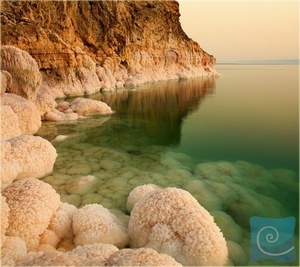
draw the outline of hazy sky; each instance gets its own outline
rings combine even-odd
[[[227,0],[219,1],[212,0],[208,1],[200,0],[179,0],[181,17],[180,20],[183,28],[189,37],[198,42],[203,49],[217,58],[217,62],[223,62],[243,60],[293,59],[299,58],[299,1],[295,0],[273,1],[269,0],[265,1],[247,0],[231,1]]]

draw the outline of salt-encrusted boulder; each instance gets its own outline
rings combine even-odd
[[[41,89],[38,93],[36,98],[35,103],[39,112],[41,117],[47,112],[54,110],[56,103],[53,96],[46,90],[42,90],[44,89],[42,87]]]
[[[18,48],[13,46],[7,46],[5,45],[1,47],[1,69],[7,71],[11,74],[12,82],[9,86],[6,91],[12,93],[14,93],[23,97],[28,100],[35,101],[37,93],[40,87],[42,79],[42,75],[40,74],[38,65],[36,61],[31,57],[29,53]]]
[[[32,176],[38,178],[43,176],[52,171],[55,160],[57,155],[55,149],[50,142],[40,137],[34,136],[24,135],[16,137],[1,142],[1,182],[4,184],[10,184],[13,180],[27,177]]]
[[[78,212],[74,214],[73,219],[73,229],[75,236],[74,243],[76,246],[97,243],[111,244],[119,248],[124,248],[128,243],[128,236],[126,232],[126,228],[124,224],[106,208],[99,204],[88,204],[78,210]]]
[[[40,236],[47,228],[50,222],[50,220],[54,212],[59,208],[61,204],[59,195],[55,191],[50,185],[34,178],[25,178],[11,184],[4,189],[2,193],[6,198],[6,201],[10,209],[8,219],[9,217],[9,225],[6,231],[6,236],[16,236],[22,238],[25,242],[29,251],[37,249],[40,242]]]
[[[1,89],[0,93],[2,94],[6,92],[7,87],[11,87],[12,79],[12,78],[9,72],[2,70],[1,71]]]
[[[78,114],[74,112],[66,113],[62,112],[57,109],[55,109],[51,111],[45,113],[43,117],[43,120],[52,121],[68,121],[77,120],[78,118]]]
[[[104,102],[91,99],[82,98],[78,97],[70,103],[70,108],[79,115],[85,116],[92,115],[101,114],[105,115],[108,114],[112,114],[113,112],[109,106],[105,103]]]
[[[17,114],[13,111],[11,107],[7,105],[1,105],[0,108],[0,127],[1,139],[8,139],[22,134],[19,124],[19,120]]]
[[[134,248],[147,247],[154,249],[160,253],[164,253],[170,255],[178,262],[184,265],[193,266],[211,265],[212,266],[226,264],[228,259],[228,251],[226,242],[220,229],[215,223],[213,218],[197,201],[191,194],[184,190],[175,188],[167,188],[165,189],[157,189],[149,193],[134,205],[130,218],[128,228],[128,232],[130,239],[130,246]]]
[[[177,262],[171,257],[165,254],[161,254],[154,250],[149,248],[141,248],[139,249],[123,249],[116,252],[111,255],[107,260],[105,265],[108,266],[183,266]]]
[[[0,205],[1,211],[1,238],[0,240],[1,244],[1,248],[3,245],[5,240],[5,236],[6,230],[7,229],[9,224],[8,219],[9,211],[9,207],[6,202],[6,198],[1,194],[1,207]]]
[[[9,123],[14,123],[16,115],[18,119],[18,124],[22,135],[23,134],[33,134],[37,132],[41,125],[41,118],[38,110],[36,106],[33,102],[27,100],[15,94],[5,93],[1,95],[0,102],[2,106],[9,106],[15,114],[14,116],[11,111],[6,108],[1,120],[5,120],[7,122],[1,122],[5,125]],[[9,133],[5,133],[7,137],[14,137],[17,131],[12,129],[13,132]],[[5,132],[9,131],[6,128]]]

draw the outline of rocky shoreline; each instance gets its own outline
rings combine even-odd
[[[250,246],[249,217],[255,215],[274,217],[286,216],[281,203],[271,197],[275,194],[282,194],[280,188],[289,188],[290,192],[296,193],[297,177],[294,172],[282,169],[267,170],[260,166],[240,161],[234,163],[220,162],[194,163],[184,154],[164,153],[162,158],[158,147],[149,147],[143,150],[115,150],[76,141],[61,151],[55,149],[52,143],[36,135],[43,121],[77,121],[92,115],[101,115],[97,123],[102,124],[114,111],[104,102],[84,98],[85,95],[162,80],[213,76],[218,75],[215,69],[216,59],[201,49],[199,45],[186,36],[180,25],[179,4],[175,1],[6,1],[1,3],[1,104],[0,108],[1,124],[1,266],[159,266],[244,265],[248,262]],[[44,127],[56,142],[62,142],[69,137],[51,133],[50,128]],[[71,102],[62,101],[65,96],[76,96]],[[106,180],[104,185],[98,181],[103,176]],[[53,172],[53,165],[57,165],[58,173]],[[146,183],[140,185],[140,176]],[[157,156],[150,150],[158,150]]]
[[[78,97],[70,103],[56,100],[68,96],[82,96],[100,91],[115,90],[120,87],[138,85],[142,83],[163,80],[215,75],[215,58],[202,50],[199,45],[186,36],[179,23],[179,7],[176,1],[156,2],[151,1],[113,2],[102,1],[14,2],[6,1],[1,4],[1,193],[1,266],[43,265],[74,265],[78,266],[103,265],[162,265],[166,266],[197,265],[224,265],[228,260],[228,249],[222,233],[210,214],[185,190],[173,188],[160,189],[147,185],[133,192],[134,198],[129,198],[131,217],[122,213],[114,214],[100,204],[88,204],[81,208],[62,202],[56,191],[48,184],[38,179],[52,172],[57,154],[51,143],[35,134],[41,126],[43,120],[58,121],[76,120],[95,114],[109,115],[115,112],[104,102]],[[200,228],[204,237],[199,246],[194,246],[195,241],[186,234]],[[82,186],[93,182],[94,177],[88,175],[80,179]],[[177,212],[179,198],[190,207]],[[169,203],[169,211],[165,214],[164,205],[152,206],[158,201]],[[155,212],[142,223],[141,215],[149,210]],[[155,231],[145,230],[155,216]],[[165,243],[164,250],[152,249],[160,244]],[[181,216],[175,225],[171,225],[176,215]],[[186,228],[185,225],[195,224],[194,230]],[[150,238],[153,245],[143,245]],[[134,205],[144,200],[149,197],[145,204]],[[162,209],[162,213],[157,213],[156,209]],[[194,217],[185,216],[194,213]],[[157,238],[162,234],[164,239]]]
[[[178,79],[198,76],[217,75],[215,68],[216,59],[201,49],[199,45],[186,35],[180,25],[180,19],[179,4],[175,1],[114,1],[40,1],[33,4],[29,2],[2,2],[1,23],[2,29],[1,41],[3,45],[11,45],[28,52],[37,63],[43,77],[43,81],[40,90],[51,95],[55,98],[59,97],[90,94],[100,91],[112,90],[124,86],[135,86],[142,83],[170,79]]]

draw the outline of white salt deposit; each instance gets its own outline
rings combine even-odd
[[[98,203],[109,209],[128,215],[127,199],[131,191],[138,186],[149,184],[162,188],[169,187],[183,188],[191,193],[203,207],[209,211],[222,231],[228,243],[230,262],[234,264],[245,264],[250,256],[247,255],[249,239],[249,217],[253,216],[278,217],[285,216],[284,209],[278,201],[272,198],[272,194],[276,193],[279,186],[286,184],[291,187],[297,183],[295,174],[288,170],[279,169],[269,171],[260,166],[241,161],[235,162],[208,162],[196,164],[188,155],[169,151],[165,146],[124,146],[114,149],[92,144],[90,139],[86,138],[85,134],[79,136],[71,133],[63,142],[52,142],[56,147],[58,155],[52,174],[43,178],[45,182],[50,183],[61,196],[62,201],[81,207],[87,204]],[[108,119],[93,122],[89,119],[84,127],[89,127],[93,129],[99,126]],[[65,135],[60,135],[48,125],[49,137],[53,136],[52,140],[56,141]],[[129,206],[129,210],[140,199],[136,198]],[[80,122],[74,126],[77,133],[81,126]],[[264,193],[264,188],[269,189]]]

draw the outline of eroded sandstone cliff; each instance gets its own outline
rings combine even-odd
[[[182,29],[179,20],[179,4],[175,1],[6,1],[1,3],[1,39],[2,45],[12,45],[28,52],[36,61],[43,76],[41,89],[51,93],[55,97],[61,97],[65,95],[80,95],[93,93],[100,90],[113,90],[119,86],[134,85],[150,81],[215,74],[215,58],[202,50],[199,45],[188,37]]]

